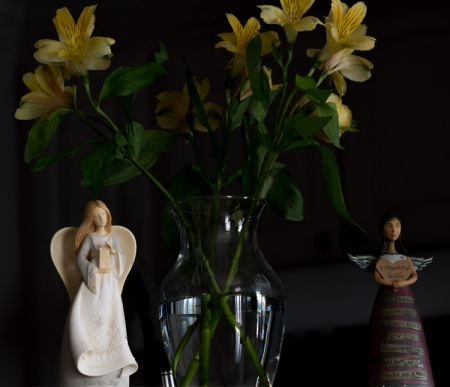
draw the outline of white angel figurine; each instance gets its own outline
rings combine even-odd
[[[131,268],[136,250],[134,237],[127,229],[117,226],[111,227],[111,213],[101,200],[88,202],[85,208],[82,222],[78,229],[68,228],[60,230],[52,239],[51,250],[53,260],[67,288],[72,302],[66,323],[62,346],[60,383],[64,386],[73,386],[90,385],[94,383],[111,383],[122,386],[129,386],[129,376],[139,368],[131,352],[128,344],[121,292],[125,278]],[[127,245],[128,257],[123,252],[114,231],[122,240],[131,242],[131,249]],[[67,250],[67,243],[71,238],[76,257]]]
[[[356,256],[348,254],[351,260],[360,267],[373,272],[375,281],[380,284],[379,290],[373,305],[370,321],[370,340],[367,375],[367,387],[388,386],[425,385],[430,387],[434,385],[430,359],[422,323],[415,299],[410,288],[418,279],[417,271],[422,269],[431,262],[433,258],[422,258],[410,257],[401,242],[402,225],[398,217],[387,214],[380,223],[383,240],[383,244],[378,258],[372,255]]]

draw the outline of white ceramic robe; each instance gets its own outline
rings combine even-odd
[[[111,234],[104,236],[93,233],[87,235],[80,249],[77,260],[82,279],[74,296],[65,327],[62,347],[60,384],[64,386],[72,386],[91,385],[92,383],[111,384],[118,386],[129,386],[129,376],[137,370],[138,366],[130,350],[127,339],[125,321],[121,296],[121,288],[126,275],[130,268],[130,264],[126,265],[126,259],[115,237]],[[107,273],[100,273],[98,269],[98,252],[100,247],[105,246],[105,242],[110,242],[118,254],[111,254],[112,270]],[[63,279],[67,277],[58,268]],[[90,261],[86,259],[90,254]],[[52,252],[52,256],[58,255]]]

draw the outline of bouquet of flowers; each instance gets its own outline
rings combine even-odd
[[[25,150],[25,162],[37,161],[33,167],[36,172],[67,156],[74,156],[82,148],[89,146],[95,148],[79,161],[84,176],[81,184],[89,188],[95,199],[103,185],[119,184],[143,173],[175,207],[178,200],[206,192],[218,196],[234,183],[238,183],[244,195],[265,200],[275,211],[286,219],[300,221],[303,217],[303,200],[300,190],[285,165],[277,161],[281,154],[315,147],[323,157],[323,173],[329,198],[340,216],[357,226],[346,209],[342,192],[338,164],[331,147],[342,149],[340,140],[343,133],[356,131],[351,112],[342,100],[347,92],[347,80],[361,82],[370,78],[373,65],[367,59],[354,55],[355,51],[372,50],[376,39],[367,35],[367,27],[362,23],[367,10],[363,2],[359,2],[350,7],[338,0],[331,0],[331,10],[324,20],[306,15],[315,0],[280,0],[282,6],[259,5],[260,18],[266,25],[283,29],[286,37],[280,38],[276,31],[262,30],[261,22],[253,16],[243,25],[234,14],[226,14],[232,31],[218,34],[217,49],[229,51],[231,55],[224,87],[224,104],[205,102],[210,88],[209,80],[193,76],[190,66],[186,63],[186,83],[181,91],[164,91],[156,96],[156,119],[160,129],[146,129],[133,119],[133,107],[139,91],[166,75],[165,63],[169,54],[162,42],[152,61],[138,66],[117,68],[106,77],[97,96],[91,91],[90,78],[94,70],[107,70],[111,63],[113,39],[105,37],[92,37],[96,6],[86,6],[76,23],[67,8],[58,9],[53,20],[59,40],[42,39],[36,42],[35,59],[40,63],[35,72],[24,74],[23,80],[29,91],[21,100],[15,115],[20,120],[38,120],[29,132]],[[170,187],[165,187],[152,172],[152,167],[163,153],[168,152],[179,137],[192,149],[197,161],[186,166],[174,179]],[[68,115],[74,115],[91,128],[95,136],[53,155],[42,155],[58,129]],[[298,33],[320,28],[325,32],[324,47],[306,50],[312,67],[306,75],[296,74],[291,65]],[[112,98],[123,98],[125,125],[119,127],[102,108],[102,101]],[[230,171],[229,160],[234,138],[238,138],[243,161],[238,167]],[[211,149],[207,162],[197,144],[199,136],[208,136]],[[81,89],[86,93],[88,104],[82,107],[78,95]],[[259,375],[263,384],[269,384],[262,371]],[[331,82],[323,87],[329,77]]]

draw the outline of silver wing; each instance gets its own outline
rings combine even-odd
[[[360,268],[365,269],[369,271],[371,271],[374,269],[377,258],[376,256],[372,255],[360,255],[354,256],[348,253],[346,254],[349,256],[350,260],[357,264]]]
[[[409,259],[410,258],[416,270],[421,270],[430,263],[433,259],[433,257],[426,258],[418,257],[411,257],[410,255]]]

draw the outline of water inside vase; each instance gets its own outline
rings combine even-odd
[[[212,297],[210,303],[212,310],[216,310],[218,322],[211,339],[209,362],[209,386],[259,386],[259,380],[253,364],[241,343],[240,332],[224,316],[219,306],[221,300],[225,300],[233,314],[236,321],[248,337],[264,369],[270,384],[272,385],[278,365],[283,337],[285,320],[285,301],[278,298],[268,297],[261,294],[231,294]],[[168,355],[171,362],[178,346],[188,330],[199,318],[201,310],[201,297],[175,300],[161,304],[159,312],[163,341]],[[193,358],[199,347],[201,329],[197,328],[184,349],[178,362],[176,378],[179,383],[189,367]],[[192,385],[198,385],[197,380],[193,379]]]

